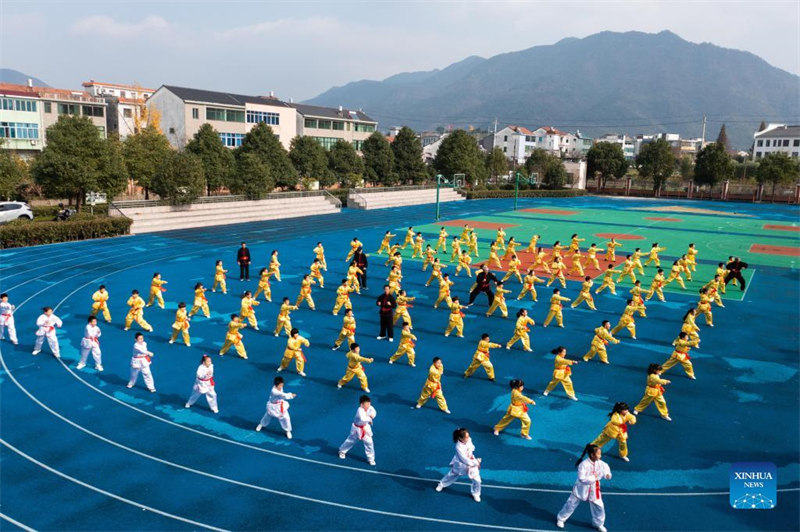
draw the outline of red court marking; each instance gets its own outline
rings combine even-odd
[[[601,277],[609,262],[605,261],[604,252],[598,249],[597,257],[601,270],[596,269],[591,265],[584,267],[584,276],[588,275],[595,279]],[[516,254],[522,263],[518,270],[524,278],[528,270],[535,262],[536,256],[518,248]],[[508,260],[502,260],[503,251],[498,249],[498,254],[501,259],[502,268],[498,270],[496,264],[490,264],[490,270],[504,272],[508,270]],[[473,271],[486,262],[486,252],[482,250],[483,255],[472,264]],[[562,253],[567,270],[571,269],[572,261],[569,254],[565,249]],[[567,280],[583,281],[585,278],[574,273],[568,274],[566,270],[564,274]],[[535,270],[538,277],[547,279],[551,276],[540,266]],[[618,253],[614,262],[615,268],[624,262],[624,258]],[[552,262],[551,248],[545,248],[547,252],[545,259],[548,265]],[[505,282],[509,285],[519,284],[515,276]],[[587,263],[585,249],[581,249],[583,264]],[[551,287],[561,287],[556,281]],[[452,269],[450,273],[451,278],[455,279]],[[465,275],[462,269],[460,277]],[[446,261],[446,264],[455,265]]]
[[[800,232],[800,226],[779,225],[771,224],[765,224],[762,229],[769,230],[792,231],[796,232]]]
[[[656,221],[671,222],[680,222],[684,221],[682,219],[665,217],[645,217],[646,220]]]
[[[644,240],[645,238],[644,236],[627,234],[605,233],[598,233],[593,235],[599,238],[608,238],[606,239],[614,238],[617,240]]]
[[[579,211],[564,210],[541,208],[531,208],[527,209],[520,209],[521,212],[533,213],[548,214],[556,215],[569,216],[574,215],[579,213]]]
[[[749,250],[752,253],[756,253],[772,255],[800,257],[800,248],[796,247],[780,246],[760,244],[752,244]]]
[[[514,224],[497,222],[492,223],[477,221],[456,219],[458,220],[452,220],[441,222],[437,225],[452,227],[458,227],[462,228],[466,224],[475,229],[479,229],[496,230],[501,227],[504,229],[518,227],[518,224]]]

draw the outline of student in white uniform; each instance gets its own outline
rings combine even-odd
[[[60,318],[54,314],[52,307],[43,307],[43,314],[39,316],[36,322],[37,328],[35,345],[32,354],[37,356],[40,352],[45,339],[47,339],[48,344],[53,354],[56,358],[60,358],[60,351],[55,329],[62,327],[62,322]]]
[[[17,345],[18,344],[13,313],[14,313],[16,307],[8,302],[8,294],[3,292],[0,296],[0,340],[4,340],[6,328],[8,330],[9,338],[13,345]]]
[[[136,333],[135,338],[135,342],[133,346],[133,352],[131,360],[131,376],[126,388],[133,388],[138,379],[139,374],[141,373],[146,386],[151,393],[155,393],[154,380],[150,368],[151,362],[151,358],[155,354],[147,350],[147,346],[142,333]]]
[[[87,320],[87,324],[85,328],[84,336],[81,341],[81,353],[80,360],[77,366],[78,370],[83,369],[86,365],[89,354],[91,353],[95,363],[95,369],[100,372],[103,372],[102,357],[99,341],[101,334],[100,328],[97,325],[97,318],[94,316],[89,316]]]
[[[451,485],[461,476],[466,474],[471,481],[471,495],[476,502],[481,502],[481,480],[480,473],[481,459],[474,456],[475,447],[466,428],[458,428],[453,433],[453,440],[455,444],[455,454],[450,463],[451,469],[442,479],[436,487],[436,491],[440,492],[445,488]]]
[[[372,427],[373,421],[376,416],[376,410],[372,407],[370,398],[366,395],[362,395],[359,400],[360,405],[356,412],[348,437],[339,448],[339,459],[345,459],[347,453],[359,439],[363,443],[366,455],[369,465],[376,466],[374,448]]]
[[[201,395],[205,395],[207,401],[210,409],[215,414],[219,413],[217,402],[217,395],[215,389],[214,372],[214,368],[210,355],[202,354],[201,362],[196,372],[196,377],[192,392],[184,408],[190,408],[198,400]]]
[[[266,412],[254,430],[261,431],[264,427],[268,426],[272,418],[277,418],[288,439],[292,439],[292,430],[291,419],[288,410],[290,405],[288,401],[295,398],[297,394],[284,392],[284,380],[280,375],[274,378],[274,384],[271,390],[269,400],[266,406]]]
[[[583,500],[589,502],[592,520],[592,524],[601,532],[607,532],[604,526],[605,516],[605,511],[600,489],[600,479],[612,479],[609,466],[601,460],[602,452],[601,448],[593,444],[587,444],[580,458],[576,463],[578,471],[578,476],[568,499],[557,516],[556,526],[564,529],[564,524]]]

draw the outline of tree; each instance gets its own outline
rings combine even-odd
[[[587,172],[589,176],[598,178],[600,182],[600,188],[604,189],[609,178],[617,179],[623,177],[627,171],[628,167],[628,163],[625,159],[621,144],[616,143],[604,142],[600,142],[593,145],[587,153]]]
[[[648,143],[643,145],[636,159],[636,164],[642,177],[653,179],[653,191],[658,195],[661,188],[668,178],[671,177],[675,169],[675,158],[670,145],[665,139],[660,138],[654,142]]]
[[[559,158],[551,155],[553,160],[547,166],[544,172],[542,184],[546,189],[562,189],[566,183],[568,176],[563,161]]]
[[[760,160],[756,174],[756,178],[760,184],[772,184],[772,189],[771,193],[774,200],[776,186],[796,182],[800,174],[800,167],[798,163],[787,154],[783,152],[774,152],[766,155]]]
[[[273,132],[271,127],[265,123],[261,122],[251,129],[245,136],[241,145],[237,150],[240,154],[249,153],[256,153],[268,166],[270,175],[278,187],[294,187],[297,183],[297,172],[293,166],[288,154],[277,136]]]
[[[178,152],[171,152],[160,166],[153,177],[151,187],[156,194],[174,204],[187,204],[203,194],[205,187],[205,180],[203,166],[199,157],[185,150]]]
[[[721,144],[715,143],[711,143],[700,150],[697,156],[695,166],[695,180],[698,185],[708,185],[712,187],[717,183],[724,180],[729,179],[733,176],[734,168],[734,164],[729,155]]]
[[[486,179],[487,171],[484,159],[481,155],[476,140],[465,131],[458,129],[449,134],[442,140],[433,163],[438,173],[449,176],[459,173],[467,174],[467,182],[482,182]]]
[[[365,169],[363,160],[358,155],[352,144],[343,140],[338,140],[331,148],[328,153],[329,167],[335,176],[337,181],[347,186],[353,186],[362,180],[364,176]]]
[[[186,151],[198,157],[204,169],[206,195],[210,196],[212,192],[224,187],[228,187],[231,176],[235,169],[236,162],[232,151],[225,147],[218,133],[211,125],[206,123],[202,125],[192,139],[186,145]]]
[[[13,154],[7,150],[2,148],[2,142],[0,142],[0,198],[7,200],[14,200],[19,196],[22,188],[28,179],[29,173],[26,163],[20,159],[17,155]]]
[[[405,184],[409,182],[415,184],[423,182],[427,179],[427,172],[423,158],[423,154],[421,142],[412,129],[408,127],[402,127],[396,136],[394,141],[391,145],[395,161],[395,170],[401,184]]]
[[[538,175],[539,180],[542,180],[547,169],[551,163],[552,157],[546,150],[539,148],[535,148],[525,161],[525,169],[529,176],[534,173]]]
[[[118,195],[124,191],[128,182],[129,174],[125,162],[123,154],[123,145],[119,138],[118,134],[113,134],[105,140],[104,152],[100,167],[100,173],[98,177],[98,189],[106,194],[109,200]]]
[[[87,117],[61,115],[56,123],[47,128],[46,134],[47,144],[33,165],[33,175],[37,184],[41,186],[45,196],[52,198],[74,198],[76,202],[76,209],[80,210],[81,202],[88,191],[99,191],[99,179],[105,154],[105,144],[97,129]]]
[[[491,151],[486,153],[486,165],[488,176],[494,179],[495,184],[498,180],[498,176],[503,175],[507,175],[508,169],[508,161],[505,154],[502,149],[498,147],[494,147]]]
[[[123,143],[123,152],[125,164],[132,179],[140,186],[144,188],[145,194],[145,199],[149,199],[149,192],[153,178],[161,166],[167,159],[172,150],[168,140],[154,125],[148,125],[139,132],[128,136]]]
[[[398,179],[394,171],[394,154],[389,143],[383,134],[377,131],[369,136],[363,143],[362,148],[366,179],[375,184],[379,184],[388,186],[396,183]]]
[[[687,182],[694,179],[694,162],[693,158],[689,155],[683,155],[676,163],[677,169],[680,174],[683,181]]]
[[[235,194],[243,194],[251,198],[258,198],[272,192],[275,187],[275,181],[271,174],[271,170],[269,166],[259,154],[254,152],[237,153],[236,162],[236,169],[230,181],[230,190]]]
[[[305,179],[314,179],[318,181],[321,186],[331,186],[334,182],[334,177],[328,166],[328,159],[326,151],[319,142],[312,137],[304,136],[298,136],[291,140],[289,153],[289,157],[300,178]]]
[[[724,147],[727,152],[732,152],[731,147],[726,131],[726,127],[724,123],[722,125],[716,142]]]

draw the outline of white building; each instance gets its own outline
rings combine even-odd
[[[500,148],[508,159],[520,164],[524,163],[527,158],[534,149],[534,142],[533,133],[528,129],[521,126],[516,126],[512,125],[504,128],[492,135],[492,148]]]
[[[636,147],[636,139],[628,135],[624,134],[609,133],[595,139],[595,143],[604,142],[608,142],[614,144],[618,144],[622,146],[624,156],[628,160],[634,159]]]
[[[91,80],[82,84],[82,85],[90,95],[106,100],[108,107],[106,118],[107,129],[109,133],[118,133],[120,138],[123,139],[135,133],[139,127],[145,126],[142,122],[146,107],[146,101],[156,90],[135,85],[127,85],[108,83],[103,83]]]
[[[423,160],[428,164],[432,163],[435,158],[442,141],[446,138],[449,133],[443,133],[438,140],[423,147]]]
[[[754,133],[753,161],[759,159],[770,153],[783,152],[795,159],[800,158],[800,125],[789,126],[784,124],[770,124],[762,131]]]

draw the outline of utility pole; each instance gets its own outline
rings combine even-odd
[[[704,112],[703,119],[702,129],[701,144],[701,149],[702,149],[705,143],[706,126],[707,120],[706,114]]]
[[[497,132],[497,118],[495,118],[494,123],[494,133],[496,136]]]

